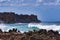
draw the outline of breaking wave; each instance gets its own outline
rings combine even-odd
[[[4,30],[7,26],[4,24],[0,24],[0,30],[1,28],[4,32]]]
[[[56,24],[50,25],[46,25],[38,24],[34,24],[30,23],[32,24],[28,24],[28,27],[36,27],[40,29],[44,29],[49,30],[59,31],[60,34],[60,25],[54,25]]]
[[[6,24],[2,23],[0,23],[0,30],[1,28],[3,32],[6,31],[8,32],[9,29],[12,29],[16,27],[10,27]]]
[[[30,30],[39,29],[37,30],[42,29],[51,30],[58,31],[60,34],[60,25],[52,24],[54,25],[43,25],[40,23],[31,23],[27,24],[21,23],[23,24],[18,23],[20,24],[16,23],[18,24],[5,24],[1,23],[0,25],[0,29],[2,29],[2,31],[8,31],[10,29],[16,28],[22,32],[25,32]]]

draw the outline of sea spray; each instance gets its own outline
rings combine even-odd
[[[7,26],[5,24],[1,23],[0,25],[0,29],[2,29],[2,31],[6,31],[4,30]]]
[[[36,27],[40,29],[44,29],[49,30],[59,31],[60,34],[60,25],[54,25],[56,24],[50,25],[45,25],[39,24],[33,23],[35,24],[30,23],[29,25],[28,23],[28,27]]]
[[[58,31],[60,34],[60,25],[52,24],[54,25],[43,25],[40,23],[26,23],[18,24],[20,23],[12,24],[7,24],[1,23],[0,25],[0,29],[2,29],[4,31],[8,31],[9,29],[18,28],[16,29],[22,32],[27,32],[27,31],[36,29],[37,30],[42,29],[51,30],[51,29],[55,31]]]

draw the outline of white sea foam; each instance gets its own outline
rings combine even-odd
[[[32,24],[32,23],[27,24],[28,26],[27,26],[27,29],[28,29],[28,27],[31,28],[31,27],[36,27],[40,29],[52,30],[51,29],[55,31],[59,31],[60,34],[60,25],[56,25],[54,24],[54,25],[43,25],[38,23],[38,24]],[[22,29],[20,27],[15,26],[16,24],[14,24],[14,25],[12,24],[12,25],[7,25],[7,24],[4,24],[2,23],[0,24],[0,29],[2,29],[3,31],[8,31],[9,29],[18,28],[18,30],[20,30],[21,32],[24,32],[24,31],[21,31],[25,29],[23,28]],[[17,25],[18,25],[18,24]],[[23,24],[24,25],[24,24]],[[13,25],[13,26],[12,25]],[[20,26],[20,25],[19,25]],[[20,29],[19,29],[20,28]],[[20,30],[21,29],[21,30]]]
[[[1,23],[0,26],[0,30],[1,28],[3,32],[4,30],[7,26],[5,24]]]
[[[4,30],[8,32],[10,29],[12,29],[16,27],[12,27],[10,28],[9,28],[6,30]]]
[[[9,29],[11,29],[16,28],[14,27],[10,27],[6,24],[2,23],[0,25],[0,29],[2,29],[2,31],[7,31],[8,33]]]
[[[52,25],[48,25],[36,24],[28,24],[28,27],[36,27],[40,29],[44,29],[49,30],[59,31],[60,34],[60,25],[54,25],[56,24]]]

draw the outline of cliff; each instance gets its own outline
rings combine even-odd
[[[35,30],[27,32],[22,33],[19,31],[16,30],[18,29],[12,29],[14,30],[9,30],[9,32],[2,32],[2,30],[0,30],[0,40],[60,40],[60,33],[59,35],[58,31],[55,31],[51,30],[47,31],[44,29],[38,30],[40,31]]]
[[[9,23],[32,23],[30,22],[38,23],[42,21],[38,20],[37,16],[32,14],[33,15],[27,15],[19,14],[21,15],[16,14],[13,12],[0,12],[0,22]]]

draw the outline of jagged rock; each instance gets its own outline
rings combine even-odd
[[[13,29],[9,32],[1,32],[0,35],[0,39],[5,40],[60,40],[60,34],[56,31],[51,30],[47,31],[45,29],[41,29],[38,31],[36,31],[36,30],[23,33],[16,31],[16,29]],[[11,31],[12,31],[12,32],[11,33]]]
[[[37,32],[40,34],[47,34],[47,33],[46,29],[42,29]]]
[[[32,37],[30,37],[30,40],[42,40],[44,39],[39,39]]]
[[[0,30],[0,34],[2,32],[1,28]]]
[[[49,35],[49,34],[54,35],[58,34],[57,35],[59,34],[58,31],[49,30],[47,34]]]
[[[17,29],[13,28],[12,31],[10,28],[9,32],[17,32]]]

